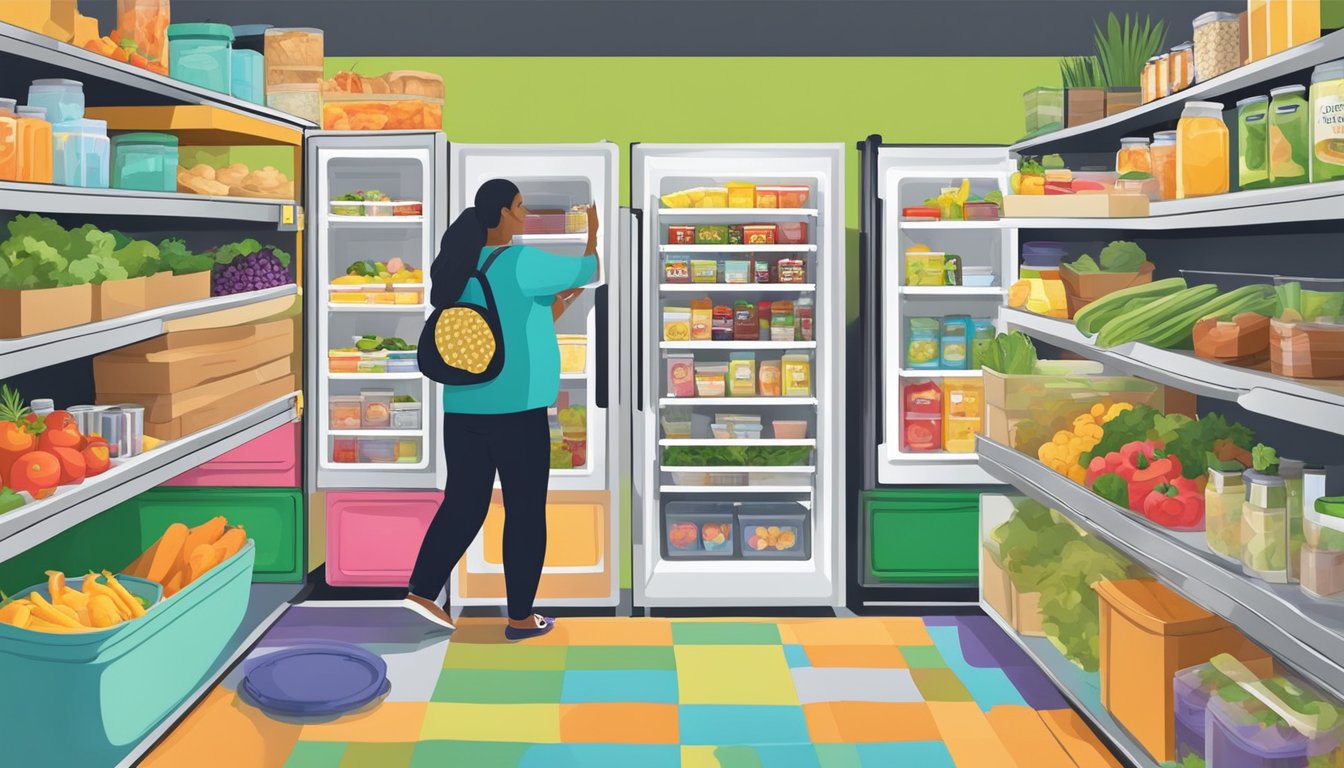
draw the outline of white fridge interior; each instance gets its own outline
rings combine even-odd
[[[642,606],[843,605],[843,445],[840,439],[844,360],[844,161],[842,145],[636,145],[632,149],[632,207],[639,211],[638,271],[633,280],[635,343],[633,545],[635,602]],[[811,299],[814,313],[812,340],[684,340],[665,337],[663,320],[698,299],[717,306]],[[749,353],[752,369],[790,357],[806,358],[811,380],[808,391],[790,396],[764,392],[710,397],[674,391],[668,367],[710,369]],[[730,182],[807,187],[809,200],[802,206],[769,208],[669,207],[661,198],[688,189],[723,187]],[[790,244],[696,244],[673,240],[670,227],[786,223],[807,225],[806,240]],[[808,461],[784,466],[748,457],[749,464],[676,466],[666,458],[692,456],[687,450],[721,449],[764,458],[790,447],[811,452]],[[719,262],[722,268],[713,282],[669,281],[668,262]],[[755,268],[778,267],[781,259],[802,263],[805,275],[799,282],[755,282]],[[759,437],[716,436],[714,424],[759,419]],[[749,282],[724,282],[729,262],[751,261]],[[776,437],[775,421],[803,422],[802,437]]]

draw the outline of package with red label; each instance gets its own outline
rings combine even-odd
[[[937,383],[932,381],[906,383],[903,390],[904,407],[905,413],[933,414],[942,414],[942,395],[941,390]]]
[[[669,355],[667,359],[668,393],[669,397],[695,397],[694,359],[693,355]]]
[[[800,259],[780,259],[777,263],[777,281],[780,283],[801,284],[806,282],[806,269],[804,261]]]
[[[687,283],[691,282],[690,266],[686,259],[668,257],[664,261],[664,283]]]
[[[743,227],[743,243],[749,245],[775,244],[777,242],[776,237],[776,225],[770,224],[768,225],[747,225]]]
[[[695,226],[673,225],[668,227],[668,244],[677,245],[689,245],[695,243]]]
[[[776,225],[776,241],[780,244],[806,244],[808,241],[808,226],[806,222],[781,222]]]

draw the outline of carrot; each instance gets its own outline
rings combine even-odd
[[[185,586],[183,571],[180,570],[175,572],[172,576],[168,578],[164,584],[164,594],[165,598],[171,597],[179,591]]]
[[[6,604],[3,608],[0,608],[0,622],[6,623],[21,628],[26,626],[31,616],[32,608],[31,604],[26,601],[21,601],[17,600]]]
[[[89,602],[88,613],[90,620],[90,626],[97,628],[102,628],[114,626],[120,623],[123,619],[113,603],[111,598],[105,595],[97,595]]]
[[[192,553],[189,559],[188,584],[198,579],[218,563],[216,548],[210,544],[200,544]]]
[[[228,530],[215,544],[215,548],[218,554],[216,564],[224,562],[238,552],[246,542],[246,531],[240,526]]]
[[[181,561],[181,552],[189,534],[187,527],[181,523],[174,523],[168,527],[163,536],[154,546],[154,555],[146,564],[143,577],[151,581],[162,583],[169,574]]]
[[[136,598],[108,571],[104,570],[103,575],[107,581],[107,586],[120,603],[126,607],[133,619],[144,615],[145,611]]]
[[[38,593],[34,592],[29,597],[33,604],[33,614],[34,622],[38,621],[47,622],[60,627],[77,628],[81,627],[75,616],[67,614],[60,610],[61,607],[51,605]]]
[[[48,584],[50,599],[54,602],[58,602],[65,591],[65,578],[62,572],[53,570],[49,570],[45,572],[49,579]]]
[[[181,566],[187,566],[191,556],[200,545],[213,545],[226,532],[227,520],[222,516],[218,516],[202,524],[191,529],[182,547],[180,555],[180,562]]]

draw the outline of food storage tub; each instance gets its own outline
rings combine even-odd
[[[382,429],[389,428],[391,419],[390,415],[393,396],[392,390],[375,389],[361,390],[360,396],[361,410],[361,429]]]
[[[721,502],[670,502],[666,505],[664,535],[665,555],[670,558],[717,558],[732,557],[735,553],[734,518],[734,504]]]
[[[357,430],[361,428],[362,412],[362,399],[358,396],[333,395],[329,397],[329,428],[333,430]]]
[[[1204,14],[1193,20],[1195,80],[1199,82],[1207,81],[1242,65],[1240,50],[1240,26],[1237,14],[1213,11]]]
[[[233,30],[229,25],[208,23],[171,24],[167,31],[169,43],[169,72],[172,77],[208,89],[227,94],[231,87],[231,48],[233,40]]]
[[[663,430],[663,436],[668,439],[690,439],[692,432],[692,424],[689,419],[673,418],[664,415],[661,419]]]
[[[754,209],[756,200],[756,187],[753,183],[737,182],[729,182],[726,186],[728,193],[728,208]]]
[[[1209,700],[1217,690],[1231,684],[1232,680],[1216,669],[1212,664],[1204,663],[1178,672],[1173,680],[1174,708],[1175,760],[1180,764],[1192,755],[1201,760],[1205,759],[1206,733],[1206,716]],[[1266,677],[1273,675],[1273,661],[1266,655],[1257,655],[1241,659],[1245,666],[1259,676]]]
[[[992,287],[996,284],[997,280],[993,267],[981,266],[962,266],[962,285],[968,287]]]
[[[176,188],[176,176],[179,159],[178,138],[170,134],[146,132],[137,132],[119,135],[111,140],[112,162],[112,185],[119,189],[165,192],[174,192]]]
[[[442,130],[442,100],[407,94],[356,94],[330,93],[322,97],[321,122],[325,130]],[[558,234],[565,231],[564,216],[562,212]]]
[[[1272,583],[1289,583],[1298,581],[1301,547],[1303,543],[1303,516],[1302,499],[1303,463],[1281,458],[1277,475],[1248,469],[1244,474],[1245,494],[1242,517],[1242,568],[1247,574]]]
[[[1260,651],[1226,621],[1196,606],[1155,581],[1144,579],[1096,582],[1093,586],[1099,597],[1099,632],[1101,695],[1103,706],[1158,760],[1173,760],[1175,745],[1173,679],[1177,671],[1202,663],[1220,652],[1254,658]]]
[[[144,616],[110,628],[82,633],[46,634],[0,625],[0,676],[9,691],[23,694],[0,696],[0,717],[15,734],[59,734],[59,738],[15,738],[6,750],[6,761],[25,766],[113,765],[120,761],[207,679],[243,619],[249,600],[256,545],[250,540],[236,555],[210,570],[169,599],[155,605]],[[143,597],[151,589],[129,579],[124,586]],[[53,713],[59,713],[59,725],[53,725]]]
[[[561,373],[582,374],[586,372],[587,352],[587,337],[582,334],[558,334],[557,338],[561,359]]]
[[[389,372],[388,360],[388,351],[367,351],[365,352],[360,352],[360,357],[357,369],[357,373],[385,373]]]
[[[331,455],[333,463],[357,463],[359,460],[359,446],[357,438],[349,437],[333,438]]]
[[[775,439],[805,439],[807,435],[807,422],[799,420],[773,420],[772,425],[773,435]]]
[[[396,440],[389,438],[358,438],[358,462],[363,463],[393,463],[397,461],[397,449]]]
[[[231,53],[230,64],[231,81],[230,92],[232,96],[256,104],[265,104],[264,59],[263,54],[255,50],[234,48]]]
[[[392,430],[420,430],[422,426],[423,407],[421,403],[412,401],[394,401],[391,406],[391,420],[390,425]]]
[[[1000,219],[1000,208],[998,204],[991,202],[974,201],[963,204],[963,218],[967,221],[996,221]]]
[[[1239,681],[1231,686],[1216,690],[1209,699],[1206,723],[1206,762],[1214,768],[1275,768],[1290,766],[1335,766],[1344,761],[1344,752],[1340,745],[1339,719],[1342,713],[1338,707],[1297,677],[1284,674],[1260,680],[1259,684]],[[1221,666],[1225,659],[1218,657],[1212,662]]]
[[[323,115],[322,97],[320,86],[316,83],[310,84],[266,85],[266,106],[315,123],[321,123]]]
[[[66,79],[40,79],[32,82],[28,92],[27,106],[41,107],[46,110],[46,119],[53,124],[84,119],[85,101],[82,82]]]
[[[945,282],[945,254],[941,252],[910,250],[905,253],[905,286],[943,286]]]
[[[387,351],[387,371],[390,373],[411,373],[418,372],[418,365],[417,352],[414,350]]]
[[[295,85],[296,84],[319,86],[323,78],[324,62],[324,35],[321,30],[310,28],[273,28],[265,30],[264,49],[267,93],[271,92],[273,86]]]
[[[106,120],[79,119],[53,125],[53,179],[55,183],[70,186],[97,188],[107,188],[109,184],[110,143],[106,131]]]
[[[1310,140],[1311,144],[1310,173],[1312,183],[1344,178],[1344,122],[1337,119],[1338,111],[1344,106],[1344,59],[1316,66],[1312,73],[1310,93],[1311,131]]]
[[[739,504],[737,520],[740,529],[743,558],[761,558],[806,560],[810,557],[808,518],[807,510],[795,502],[753,502]]]
[[[1302,589],[1310,596],[1323,599],[1338,600],[1344,599],[1344,497],[1323,497],[1316,500],[1313,508],[1305,509],[1303,525],[1304,541],[1301,551],[1300,577]]]
[[[47,121],[45,109],[40,107],[22,106],[16,109],[17,119],[17,177],[19,181],[35,183],[53,183],[53,134],[51,124]]]
[[[1210,468],[1205,489],[1205,527],[1206,541],[1211,551],[1223,559],[1240,565],[1242,548],[1242,511],[1245,493],[1242,474],[1243,470],[1222,471]]]
[[[240,487],[295,488],[301,485],[298,457],[298,426],[292,422],[274,429],[162,484],[166,487],[213,487],[236,488]],[[352,410],[356,419],[354,428],[358,428],[358,403]],[[331,407],[334,425],[335,405]]]

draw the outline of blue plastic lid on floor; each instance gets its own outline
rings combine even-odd
[[[383,695],[388,688],[386,663],[381,657],[355,645],[333,642],[309,643],[269,654],[248,663],[242,686],[248,696],[262,709],[274,714],[304,717],[338,715],[359,709]]]

